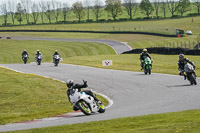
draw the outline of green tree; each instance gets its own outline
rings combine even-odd
[[[178,11],[179,3],[178,1],[174,0],[167,0],[168,8],[172,15],[173,18],[174,14],[174,13]]]
[[[124,0],[124,5],[125,9],[128,14],[130,19],[132,19],[132,18],[135,14],[137,10],[137,7],[136,0]]]
[[[165,0],[162,0],[161,3],[161,8],[163,11],[164,17],[166,17],[166,13],[167,3]]]
[[[159,14],[157,13],[159,13],[159,9],[161,5],[161,4],[160,0],[153,0],[154,10],[155,8],[157,20],[159,18]]]
[[[72,10],[74,14],[75,14],[79,21],[80,23],[80,21],[85,15],[84,6],[83,8],[82,2],[75,2],[72,6]]]
[[[181,15],[182,17],[184,13],[191,10],[190,5],[190,0],[180,0],[179,3],[179,5],[178,12],[182,14]]]
[[[193,0],[195,6],[197,7],[198,11],[198,15],[200,15],[200,0]]]
[[[17,20],[20,24],[20,26],[22,22],[24,18],[23,14],[24,16],[24,11],[22,7],[21,3],[18,3],[17,5],[17,9],[16,16]]]
[[[154,9],[153,6],[149,0],[142,0],[139,7],[144,11],[147,16],[148,18]]]
[[[116,18],[122,11],[122,9],[121,0],[106,0],[105,3],[106,1],[106,7],[105,9],[109,14],[110,12],[114,20],[116,20]]]
[[[103,5],[101,1],[102,0],[94,0],[94,5],[92,10],[96,18],[96,20],[97,22],[100,16],[101,16],[102,10],[102,5]]]

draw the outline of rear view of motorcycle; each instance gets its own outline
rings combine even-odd
[[[194,69],[194,68],[191,64],[187,63],[186,65],[185,63],[184,70],[184,74],[186,75],[187,81],[188,79],[191,85],[194,85],[192,84],[197,85],[196,76]]]
[[[152,70],[151,64],[152,62],[150,58],[148,57],[147,56],[144,60],[144,67],[143,65],[144,73],[147,74],[151,74],[151,68]]]
[[[90,115],[97,112],[102,113],[106,112],[105,111],[105,108],[103,104],[100,102],[95,101],[93,97],[87,94],[83,91],[79,92],[78,89],[74,89],[73,93],[69,96],[70,98],[70,102],[73,103],[74,107],[78,110],[80,110],[86,115]]]

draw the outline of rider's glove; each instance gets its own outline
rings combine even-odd
[[[85,81],[83,80],[84,85],[87,86],[87,81]]]

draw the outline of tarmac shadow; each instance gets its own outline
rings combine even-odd
[[[182,85],[178,85],[166,86],[169,87],[184,87],[193,86],[189,84],[184,84]]]

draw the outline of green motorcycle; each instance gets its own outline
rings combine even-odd
[[[151,74],[152,64],[151,66],[152,62],[151,59],[148,57],[147,56],[144,60],[143,69],[144,69],[144,73],[147,74]]]

